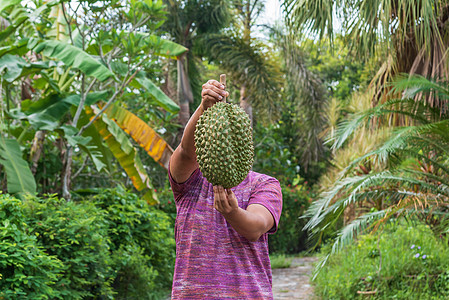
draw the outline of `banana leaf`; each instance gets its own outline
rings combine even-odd
[[[145,170],[136,150],[130,142],[128,137],[116,123],[110,119],[103,113],[93,124],[106,143],[111,151],[131,180],[136,189],[145,193],[143,198],[151,205],[159,203],[156,195],[153,191],[153,187],[150,178]],[[95,105],[90,107],[86,107],[86,113],[92,117],[100,111]]]
[[[146,40],[151,48],[154,49],[156,55],[168,57],[173,59],[177,59],[178,56],[188,51],[189,50],[185,47],[169,40],[164,39],[159,36],[154,35],[150,35]],[[144,34],[142,33],[137,33],[140,34]]]
[[[25,76],[31,73],[36,73],[43,69],[49,68],[50,64],[47,62],[42,62],[30,63],[26,62],[23,58],[17,56],[6,54],[0,58],[0,74],[2,74],[2,78],[8,82],[12,82],[18,78]]]
[[[22,109],[12,109],[8,114],[9,117],[20,120],[26,120],[37,130],[47,130],[52,131],[59,128],[60,119],[67,114],[72,105],[78,106],[80,102],[80,95],[70,95],[64,98],[57,94],[52,94],[49,96],[41,99],[35,102],[28,100],[22,101]],[[94,104],[95,103],[106,96],[108,92],[104,91],[105,92],[95,92],[89,93],[86,97],[86,105]]]
[[[180,109],[178,105],[155,85],[151,80],[147,78],[144,72],[139,72],[135,78],[134,85],[136,81],[140,86],[148,91],[154,98],[155,102],[160,106],[166,110],[171,113],[177,113]]]
[[[104,111],[109,118],[116,122],[118,126],[131,136],[153,159],[166,169],[168,169],[169,160],[173,152],[173,150],[167,142],[163,139],[144,121],[129,111],[116,105],[112,105]]]
[[[114,157],[109,148],[104,144],[102,136],[98,132],[94,126],[89,126],[82,134],[82,136],[91,137],[88,145],[84,146],[80,146],[90,157],[95,165],[98,172],[104,170],[109,173],[113,171],[112,161]],[[89,115],[83,110],[81,113],[80,118],[77,125],[79,129],[90,121]],[[75,112],[73,109],[73,115]]]
[[[38,53],[41,53],[46,56],[59,59],[68,66],[78,69],[88,76],[92,76],[96,78],[100,81],[102,81],[115,76],[109,69],[86,52],[81,49],[66,43],[54,40],[47,40],[36,44],[33,50]],[[33,45],[35,41],[30,41],[29,45]]]
[[[20,3],[22,1],[20,0],[0,0],[0,12],[4,10],[6,8],[10,6],[16,5]]]
[[[14,194],[19,193],[29,193],[34,194],[36,191],[36,185],[34,177],[26,161],[22,158],[22,154],[18,142],[14,139],[8,139],[0,135],[0,162],[3,166],[7,177],[7,187],[8,193]]]

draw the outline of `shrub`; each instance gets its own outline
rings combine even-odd
[[[302,230],[306,222],[306,220],[300,218],[308,208],[314,191],[302,185],[298,185],[294,187],[286,186],[282,186],[283,206],[280,220],[278,230],[275,234],[269,236],[269,245],[271,253],[276,253],[293,254],[298,253],[306,249],[307,233]]]
[[[149,206],[145,200],[141,199],[135,194],[117,188],[104,190],[100,193],[91,199],[94,204],[105,212],[105,221],[108,227],[108,235],[111,242],[111,251],[122,253],[128,249],[133,249],[127,254],[130,258],[125,269],[130,270],[130,266],[137,263],[136,257],[143,259],[140,263],[145,272],[140,275],[142,278],[137,280],[149,280],[152,278],[145,278],[146,273],[155,273],[154,287],[150,291],[171,289],[174,268],[175,252],[174,231],[168,215],[154,207]],[[120,264],[114,266],[118,276],[114,283],[114,289],[123,291],[128,289],[122,284],[127,284],[128,281],[118,280],[117,278],[123,278],[124,265]],[[148,290],[146,289],[140,292],[143,296]],[[134,272],[133,276],[139,275]]]
[[[338,253],[330,257],[329,261],[317,275],[315,281],[317,293],[325,299],[355,299],[361,298],[363,292],[372,292],[374,298],[381,299],[447,299],[449,295],[448,271],[449,267],[449,250],[446,244],[436,238],[428,226],[420,224],[397,224],[393,223],[386,226],[385,231],[380,235],[369,234],[361,235],[356,243],[345,248]],[[328,249],[322,249],[325,254]]]
[[[116,270],[116,274],[114,282],[114,287],[117,294],[116,299],[153,299],[158,293],[157,285],[156,285],[158,273],[154,268],[147,263],[151,259],[144,254],[144,249],[137,246],[123,246],[113,253],[114,269]]]
[[[101,190],[97,196],[71,203],[51,195],[45,198],[30,197],[22,201],[6,195],[0,195],[0,299],[160,299],[168,294],[171,287],[175,253],[174,244],[174,232],[167,214],[149,205],[136,195],[121,189]]]
[[[45,299],[59,297],[60,295],[53,287],[62,275],[62,263],[56,257],[49,255],[39,246],[35,235],[25,221],[22,202],[8,195],[0,194],[0,299]]]
[[[86,201],[78,203],[70,202],[50,195],[46,198],[29,198],[25,203],[27,222],[30,227],[30,233],[37,236],[40,245],[44,248],[46,252],[59,258],[63,263],[63,275],[57,283],[54,288],[59,290],[63,299],[77,299],[96,296],[112,297],[111,278],[112,274],[109,249],[108,234],[108,228],[104,218],[106,214],[93,204]]]

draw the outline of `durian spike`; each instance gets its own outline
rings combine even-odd
[[[224,85],[226,91],[226,74],[221,74],[220,77],[220,82],[223,86]],[[223,97],[223,102],[226,102],[226,96]]]

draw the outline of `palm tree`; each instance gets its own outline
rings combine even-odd
[[[167,20],[162,28],[164,30],[170,34],[174,41],[188,48],[189,52],[178,58],[177,63],[177,95],[180,106],[179,121],[183,129],[190,117],[190,104],[194,99],[194,94],[200,94],[198,88],[202,84],[199,69],[200,57],[196,55],[193,50],[194,46],[205,34],[218,32],[230,24],[230,18],[229,3],[225,0],[216,0],[200,1],[190,0],[186,1],[174,0],[164,0],[168,11]],[[194,92],[192,87],[196,88],[196,93]]]
[[[203,55],[223,68],[239,91],[239,101],[240,107],[246,111],[250,118],[252,125],[254,117],[253,114],[258,114],[258,120],[275,119],[279,114],[279,108],[281,73],[275,55],[268,45],[260,39],[256,38],[252,36],[257,19],[264,8],[264,2],[259,0],[252,0],[238,1],[236,0],[232,2],[235,13],[232,26],[222,32],[205,36],[202,45]]]
[[[418,74],[428,78],[447,78],[449,73],[446,51],[449,44],[449,40],[445,31],[445,25],[449,19],[449,4],[445,1],[423,0],[373,1],[368,0],[358,1],[331,0],[319,1],[308,1],[286,0],[284,4],[288,24],[295,30],[302,30],[312,35],[334,37],[334,23],[340,23],[343,31],[347,33],[348,43],[353,47],[358,58],[364,60],[375,55],[383,58],[383,63],[372,82],[377,88],[373,101],[374,105],[385,102],[389,99],[387,94],[389,87],[385,84],[392,80],[395,75],[402,73]],[[443,108],[447,103],[429,95],[424,99],[432,106]]]
[[[333,147],[338,148],[343,146],[357,129],[370,123],[373,118],[387,118],[392,113],[406,116],[412,119],[415,125],[394,128],[384,142],[379,144],[371,151],[352,161],[332,187],[323,192],[319,200],[313,203],[307,213],[309,220],[305,228],[309,230],[316,236],[322,236],[326,229],[335,224],[348,206],[370,201],[375,203],[370,211],[361,215],[339,231],[332,248],[332,254],[351,242],[360,232],[377,228],[392,218],[415,216],[437,229],[440,224],[446,222],[443,232],[448,230],[447,223],[449,215],[449,170],[447,166],[449,161],[449,114],[443,109],[430,106],[423,102],[415,102],[415,97],[421,94],[425,96],[432,94],[440,101],[447,101],[449,97],[449,90],[446,83],[431,81],[419,76],[398,80],[392,87],[395,93],[404,95],[403,99],[394,99],[368,110],[358,113],[343,123],[339,129]],[[354,169],[362,162],[370,162],[382,164],[384,168],[361,174]],[[326,261],[330,254],[322,261],[321,267]]]
[[[273,61],[272,53],[267,53],[265,44],[255,40],[250,43],[235,34],[216,34],[207,36],[204,47],[205,55],[218,64],[228,73],[234,85],[238,86],[240,93],[240,107],[248,113],[252,124],[254,119],[253,114],[253,107],[258,115],[258,120],[274,118],[278,115],[279,110],[280,84],[280,70]]]
[[[325,113],[328,103],[328,96],[323,84],[316,74],[310,71],[306,63],[307,56],[300,47],[297,37],[291,33],[284,33],[279,30],[273,30],[274,35],[273,39],[281,50],[286,76],[285,82],[287,103],[293,103],[293,108],[285,107],[294,111],[296,127],[296,141],[293,142],[296,146],[295,152],[300,154],[300,162],[306,173],[310,171],[309,168],[313,164],[324,160],[327,152],[322,136],[327,121]]]

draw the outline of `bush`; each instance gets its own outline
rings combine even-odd
[[[306,222],[306,220],[299,218],[302,216],[309,206],[313,195],[313,191],[302,185],[298,185],[294,187],[286,186],[282,186],[283,206],[280,220],[278,230],[275,234],[269,236],[269,241],[270,253],[296,254],[306,249],[307,239],[307,233],[302,230]]]
[[[62,270],[63,264],[55,257],[47,254],[39,245],[36,237],[25,221],[22,202],[8,195],[0,194],[0,299],[47,299],[61,296],[57,291],[53,289],[56,283],[62,275]]]
[[[112,274],[109,249],[108,234],[108,228],[104,219],[106,214],[92,203],[86,202],[74,203],[53,196],[49,196],[45,199],[39,198],[30,198],[25,202],[25,209],[31,233],[37,236],[40,245],[44,248],[46,252],[59,258],[64,264],[63,275],[54,288],[59,290],[64,299],[77,299],[96,296],[112,297],[111,278]]]
[[[135,194],[119,189],[101,190],[97,196],[71,203],[51,195],[45,198],[30,197],[22,201],[6,195],[0,195],[0,299],[160,299],[168,294],[172,283],[175,253],[174,232],[168,215],[138,198]]]
[[[155,208],[148,205],[145,200],[141,199],[135,194],[117,188],[104,190],[96,196],[92,197],[91,201],[105,212],[105,221],[108,227],[108,235],[111,242],[111,251],[122,253],[128,249],[133,250],[128,254],[131,258],[126,267],[120,262],[114,266],[118,276],[114,282],[114,289],[123,291],[131,289],[122,286],[129,281],[118,280],[123,277],[124,268],[129,268],[132,264],[136,265],[136,257],[143,259],[140,263],[142,268],[145,268],[145,272],[140,275],[143,278],[137,280],[149,280],[152,278],[145,278],[147,272],[155,273],[154,288],[142,290],[140,295],[146,295],[150,291],[157,291],[171,289],[174,268],[175,252],[174,229],[167,214]],[[133,276],[139,275],[134,272]],[[138,293],[137,290],[132,293]]]
[[[340,252],[330,257],[329,261],[318,274],[315,281],[316,287],[316,293],[326,299],[357,299],[365,297],[360,293],[373,292],[373,298],[380,299],[449,299],[449,250],[447,246],[447,241],[443,242],[435,237],[429,227],[421,224],[389,224],[381,235],[368,234],[360,236],[358,241],[354,244],[345,248]],[[330,250],[323,248],[323,252]]]
[[[152,299],[156,297],[158,290],[156,285],[158,273],[154,268],[147,263],[150,259],[148,256],[144,255],[144,249],[137,246],[123,246],[114,253],[113,257],[116,274],[114,282],[114,286],[117,296],[115,299]]]

